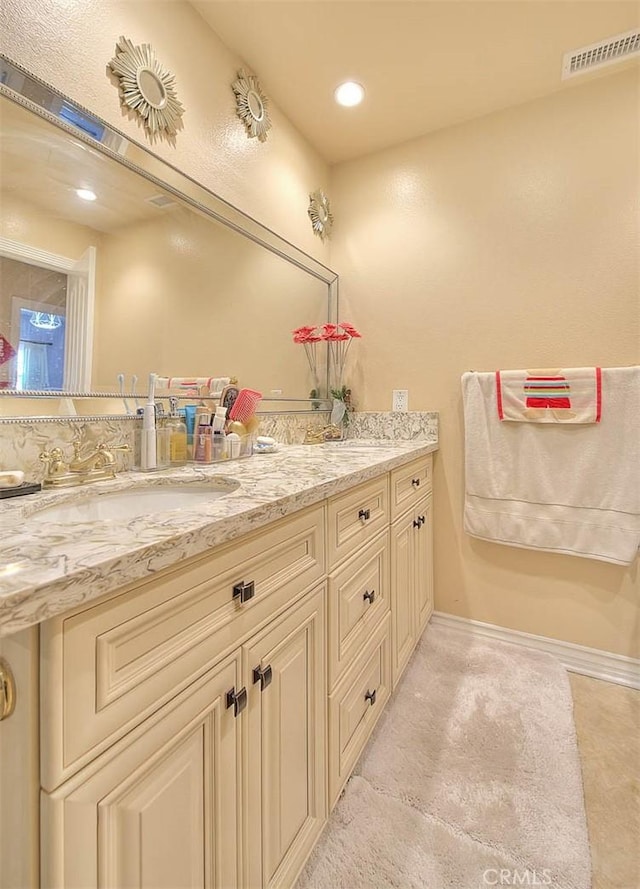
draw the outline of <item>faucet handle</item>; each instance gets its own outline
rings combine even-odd
[[[54,447],[51,451],[45,450],[39,454],[39,461],[46,465],[47,476],[51,477],[59,475],[67,470],[63,460],[64,455],[62,449],[58,447]]]

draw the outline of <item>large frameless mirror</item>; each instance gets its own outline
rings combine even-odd
[[[25,397],[29,393],[118,395],[123,390],[133,408],[151,371],[167,378],[237,379],[241,385],[261,390],[269,410],[307,410],[319,406],[309,393],[327,394],[327,365],[322,361],[322,380],[313,380],[304,350],[293,342],[291,331],[305,324],[323,324],[338,318],[336,274],[79,106],[5,59],[0,67],[0,189],[0,418],[43,414],[42,402]]]

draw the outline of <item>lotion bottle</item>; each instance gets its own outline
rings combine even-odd
[[[169,460],[171,465],[181,465],[187,462],[187,427],[179,413],[177,408],[178,400],[175,396],[169,398],[170,404],[170,412],[165,424],[168,431],[169,439]]]

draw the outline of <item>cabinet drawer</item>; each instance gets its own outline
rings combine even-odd
[[[389,517],[388,504],[388,482],[387,475],[359,486],[351,491],[331,499],[328,506],[328,534],[327,547],[330,568],[334,567],[345,558],[355,553],[357,549],[371,540],[388,524]]]
[[[366,644],[371,632],[390,608],[389,585],[389,559],[388,530],[384,532],[345,563],[329,577],[329,684],[331,689]]]
[[[391,520],[393,521],[415,505],[419,501],[432,489],[432,456],[428,455],[391,472]]]
[[[323,536],[324,516],[323,506],[315,506],[263,529],[156,575],[96,605],[43,624],[42,632],[41,712],[44,736],[51,739],[41,757],[43,787],[49,790],[160,706],[326,574]],[[244,583],[244,596],[233,595],[239,584]]]
[[[329,699],[329,807],[333,807],[390,695],[391,686],[390,639],[390,616],[387,615],[372,635],[365,649],[345,675]]]

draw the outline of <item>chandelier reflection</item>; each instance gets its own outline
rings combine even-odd
[[[62,320],[61,316],[52,313],[36,312],[32,312],[30,320],[30,324],[38,329],[53,330],[58,329],[62,324]]]

